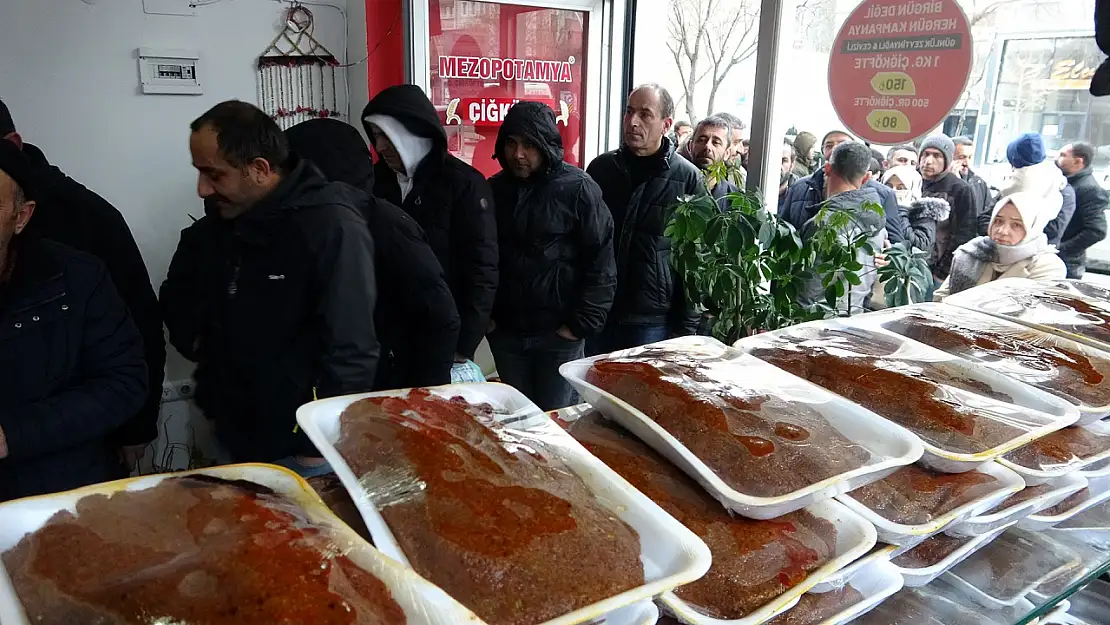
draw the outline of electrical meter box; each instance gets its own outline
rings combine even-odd
[[[146,48],[139,48],[137,52],[142,93],[149,94],[200,95],[203,93],[198,74],[199,55],[196,51]]]

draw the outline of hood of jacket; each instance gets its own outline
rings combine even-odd
[[[844,192],[828,198],[828,205],[836,209],[847,210],[860,207],[865,202],[872,202],[882,206],[882,198],[873,187],[865,186],[860,188]],[[876,231],[885,227],[885,217],[877,212],[873,211],[862,211],[859,215],[857,222],[862,227]]]
[[[563,161],[564,153],[562,138],[558,131],[554,111],[544,103],[528,101],[521,101],[510,108],[498,132],[495,147],[494,157],[506,171],[507,165],[503,156],[503,148],[508,136],[513,134],[525,137],[542,151],[545,159],[545,173],[550,174],[558,169]]]
[[[442,151],[446,151],[447,139],[439,115],[432,103],[419,87],[409,84],[390,86],[383,90],[364,107],[361,118],[368,137],[371,133],[368,118],[372,115],[381,115],[394,118],[415,136],[432,140],[436,148]]]
[[[257,242],[266,238],[267,226],[272,220],[282,219],[297,210],[332,204],[347,204],[355,210],[366,201],[364,193],[348,185],[328,182],[315,166],[293,154],[288,163],[288,172],[278,186],[243,214],[228,222],[233,230]]]
[[[938,222],[942,222],[948,219],[950,214],[950,205],[948,201],[942,198],[930,197],[925,197],[912,202],[907,212],[911,220],[922,219],[930,219]]]
[[[343,182],[368,192],[372,189],[374,180],[373,162],[367,145],[356,129],[348,124],[335,119],[313,119],[298,124],[284,131],[291,150],[316,166],[328,181]]]

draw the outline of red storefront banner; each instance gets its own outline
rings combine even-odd
[[[522,99],[498,98],[457,98],[449,102],[445,114],[445,125],[459,124],[477,127],[499,127],[512,106]],[[557,125],[566,126],[569,113],[568,105],[560,100],[558,104],[553,100],[540,98],[522,98],[524,100],[542,102],[555,111]]]
[[[829,87],[834,110],[850,132],[866,140],[881,144],[907,143],[927,133],[942,123],[961,98],[970,72],[973,52],[969,23],[956,0],[865,0],[849,17],[836,38],[829,65]]]

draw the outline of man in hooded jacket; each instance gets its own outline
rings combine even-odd
[[[542,103],[525,101],[512,106],[498,132],[495,155],[504,170],[490,178],[496,211],[501,284],[495,302],[490,344],[501,378],[533,400],[541,409],[552,410],[572,404],[575,392],[557,371],[561,364],[584,356],[584,339],[597,335],[603,327],[616,290],[616,272],[613,248],[613,222],[599,187],[584,171],[563,161],[563,145],[552,109]]]
[[[288,128],[285,133],[293,152],[313,163],[329,181],[346,183],[368,194],[362,212],[374,241],[374,265],[378,294],[374,315],[375,328],[382,348],[375,389],[392,389],[449,384],[459,329],[459,317],[442,269],[421,228],[408,214],[392,204],[373,196],[374,172],[372,157],[363,138],[354,127],[335,119],[313,119]]]
[[[462,366],[470,360],[486,332],[498,284],[497,233],[489,185],[479,171],[447,152],[447,138],[435,107],[419,87],[407,84],[389,87],[373,98],[363,110],[362,121],[379,157],[375,167],[374,195],[400,207],[422,227],[445,273],[462,323],[455,352],[455,362]]]

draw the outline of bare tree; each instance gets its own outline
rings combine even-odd
[[[718,89],[731,71],[742,62],[755,54],[757,42],[758,0],[671,0],[668,48],[680,74],[687,117],[692,121],[702,117],[696,104],[696,90],[703,84],[708,87],[708,102],[705,114],[712,113]]]

